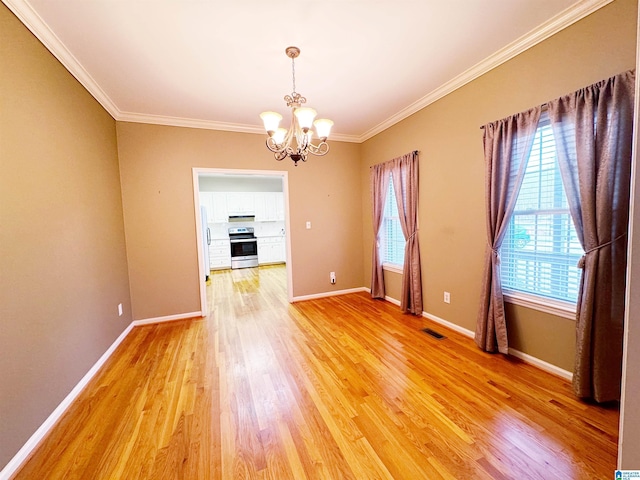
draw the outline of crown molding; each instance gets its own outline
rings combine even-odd
[[[356,135],[352,135],[335,133],[331,133],[329,139],[332,141],[336,141],[352,143],[362,143],[361,137]],[[263,130],[262,134],[263,132],[264,134],[264,128]]]
[[[233,132],[265,135],[265,129],[261,126],[222,122],[157,115],[143,114],[139,114],[131,112],[121,112],[116,120],[126,122],[151,124],[182,127],[226,131]],[[336,141],[356,143],[360,143],[359,137],[355,135],[331,134],[331,140]]]
[[[28,3],[23,0],[1,0],[32,33],[62,64],[105,109],[116,120],[120,113],[117,107],[109,97],[98,84],[71,53],[62,42]]]
[[[130,112],[121,112],[115,120],[124,122],[141,123],[192,128],[227,131],[232,132],[258,134],[264,134],[264,128],[255,125],[239,124],[187,118],[161,115],[141,114]]]
[[[527,34],[513,42],[382,122],[360,135],[331,134],[331,139],[335,141],[362,143],[491,70],[608,4],[614,0],[583,0],[565,10]],[[156,115],[140,114],[128,112],[121,112],[115,104],[42,19],[25,0],[1,0],[109,113],[115,120],[132,122],[217,130],[245,133],[264,134],[263,128],[257,126]]]
[[[359,136],[359,142],[362,143],[436,101],[525,51],[610,3],[615,0],[584,0],[572,6],[545,22],[535,29],[499,50],[482,61],[403,109]]]

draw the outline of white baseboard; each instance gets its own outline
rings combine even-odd
[[[146,325],[179,320],[187,319],[197,317],[202,317],[202,311],[197,311],[188,313],[159,317],[137,320],[133,321],[133,326],[137,326]]]
[[[348,294],[366,291],[368,290],[364,287],[359,287],[357,288],[349,289],[327,292],[316,294],[301,296],[293,297],[292,301],[295,302],[316,299]]]
[[[573,376],[572,372],[563,369],[557,366],[525,353],[509,347],[509,354],[521,360],[526,363],[534,366],[542,370],[565,379],[571,381]],[[472,338],[475,336],[475,332],[459,326],[445,320],[429,313],[423,311],[423,316],[431,320],[466,336]]]
[[[14,473],[18,470],[29,457],[33,451],[46,436],[63,415],[69,407],[109,358],[134,327],[134,323],[131,323],[120,335],[90,369],[56,408],[16,454],[0,472],[0,480],[9,480]]]
[[[515,349],[509,347],[509,354],[515,357],[520,359],[526,363],[530,364],[542,370],[565,379],[565,380],[572,381],[573,373],[554,365],[537,358]]]
[[[398,306],[402,305],[400,304],[402,303],[398,300],[388,296],[385,296],[385,300],[389,302]]]
[[[450,322],[432,314],[423,311],[422,316],[431,320],[463,335],[470,338],[474,338],[475,332],[472,331],[460,326]]]

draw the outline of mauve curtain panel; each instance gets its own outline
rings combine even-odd
[[[549,103],[549,112],[558,152],[558,160],[575,227],[585,253],[580,262],[582,273],[576,316],[576,354],[573,381],[574,392],[577,396],[602,402],[620,400],[626,278],[627,250],[634,97],[635,72],[629,71],[585,88]]]
[[[406,242],[404,253],[403,275],[401,305],[401,310],[416,315],[422,315],[422,291],[420,254],[417,225],[418,221],[418,174],[419,164],[418,151],[413,152],[395,159],[391,162],[392,168],[392,177],[394,185],[401,226]]]
[[[537,107],[528,111],[485,125],[483,137],[485,164],[486,217],[487,243],[480,306],[477,317],[475,337],[476,344],[485,351],[508,354],[508,341],[499,263],[499,251],[507,226],[515,205],[539,120],[542,108]]]
[[[370,186],[373,210],[373,228],[374,232],[372,262],[371,294],[372,298],[385,298],[385,288],[382,264],[379,255],[379,233],[383,219],[384,210],[384,206],[389,185],[390,177],[389,173],[384,164],[379,164],[371,167],[370,174]]]

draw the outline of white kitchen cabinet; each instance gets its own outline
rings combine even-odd
[[[269,221],[268,216],[265,198],[266,193],[259,192],[254,194],[255,217],[255,221],[261,222],[264,221]]]
[[[209,223],[227,223],[229,216],[255,216],[255,221],[261,222],[278,221],[284,221],[284,200],[282,192],[200,192],[200,203],[207,208]]]
[[[254,192],[230,192],[226,194],[226,203],[228,216],[247,215],[255,215],[255,196]]]
[[[271,221],[276,221],[277,212],[276,211],[276,200],[274,192],[262,192],[254,194],[255,206],[255,220],[264,222]]]
[[[284,237],[279,236],[277,237],[258,237],[258,261],[260,265],[266,264],[285,263],[286,261],[286,253]]]
[[[278,240],[274,244],[274,257],[278,263],[286,263],[286,254],[285,241],[283,237],[278,237]]]
[[[222,192],[201,192],[199,193],[200,199],[200,205],[207,207],[208,223],[224,223],[228,221],[227,202],[226,193]]]
[[[212,196],[212,192],[203,192],[199,192],[200,205],[205,207],[207,211],[208,223],[213,223],[213,209]],[[202,226],[205,227],[207,226]]]
[[[220,192],[213,192],[211,198],[213,223],[224,223],[228,221],[227,197],[226,193]]]
[[[210,270],[231,268],[231,258],[230,241],[227,239],[213,239],[209,245],[210,261]]]
[[[285,216],[284,200],[284,196],[282,192],[274,192],[275,204],[275,210],[276,208],[275,217],[275,221],[283,221]]]
[[[284,207],[283,192],[261,192],[254,194],[255,204],[255,221],[280,221],[284,220]]]

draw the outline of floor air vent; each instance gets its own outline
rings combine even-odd
[[[429,328],[426,328],[422,330],[422,331],[435,338],[439,340],[440,340],[447,338],[443,335]]]

